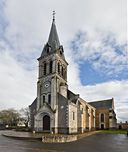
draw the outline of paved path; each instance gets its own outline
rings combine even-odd
[[[128,150],[128,138],[126,135],[120,134],[109,134],[99,133],[91,136],[86,137],[74,142],[69,143],[53,144],[45,144],[40,141],[34,141],[36,140],[31,141],[27,140],[18,140],[5,137],[0,135],[0,152],[127,152]]]
[[[27,132],[22,132],[10,130],[7,131],[7,130],[3,131],[1,133],[3,136],[10,137],[18,139],[18,138],[21,139],[40,139],[41,140],[43,135],[47,135],[46,136],[48,135],[49,136],[49,134],[37,133],[33,134],[35,133]],[[78,139],[79,139],[92,135],[97,133],[97,131],[93,131],[91,132],[87,132],[83,134],[76,135]],[[59,135],[57,136],[61,136],[63,135]],[[52,134],[50,134],[51,137],[52,135]],[[54,136],[54,133],[53,135]]]
[[[9,130],[7,131],[2,131],[1,134],[7,137],[17,138],[22,139],[41,139],[42,138],[42,134],[40,133],[32,134],[34,133],[28,132],[22,132]]]

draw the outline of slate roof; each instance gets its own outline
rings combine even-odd
[[[58,36],[55,23],[55,20],[53,20],[50,33],[49,36],[48,43],[52,48],[57,49],[60,47],[59,37]]]
[[[103,108],[110,109],[108,108],[113,108],[113,98],[111,99],[104,100],[98,101],[90,102],[88,103],[97,109]]]
[[[63,52],[63,48],[60,44],[59,38],[57,32],[56,26],[55,23],[55,19],[54,21],[53,19],[52,24],[49,36],[48,41],[44,47],[42,53],[41,52],[41,57],[47,55],[47,51],[49,50],[49,52],[53,52],[58,49],[61,48]]]
[[[31,110],[36,109],[37,105],[37,98],[32,102],[31,106],[30,104],[29,106]]]
[[[69,90],[68,91],[67,95],[68,99],[69,100],[75,104],[76,104],[77,101],[79,97],[79,95],[75,94]]]

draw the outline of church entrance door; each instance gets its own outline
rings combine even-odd
[[[43,131],[49,132],[50,130],[50,117],[47,115],[46,114],[43,118]]]
[[[101,128],[103,131],[104,127],[104,124],[101,124]]]

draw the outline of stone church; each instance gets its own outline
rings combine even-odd
[[[95,129],[96,121],[96,109],[97,107],[92,104],[88,103],[84,100],[77,94],[73,93],[72,91],[68,89],[67,78],[67,70],[68,64],[65,58],[63,46],[60,43],[55,23],[55,18],[53,17],[52,25],[51,28],[48,40],[44,47],[40,57],[38,58],[39,66],[39,70],[37,86],[37,97],[34,101],[29,107],[30,109],[30,125],[31,129],[37,131],[35,132],[40,132],[63,133],[67,134],[78,133],[82,133],[89,130],[93,130]]]

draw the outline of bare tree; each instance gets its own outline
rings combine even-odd
[[[28,127],[30,119],[30,112],[29,107],[25,107],[27,108],[23,108],[20,110],[22,117],[22,118],[24,121],[25,126]]]
[[[20,114],[17,110],[13,109],[8,109],[6,110],[1,110],[0,113],[0,120],[1,124],[5,126],[5,125],[12,126],[17,126],[18,120],[19,122]]]

